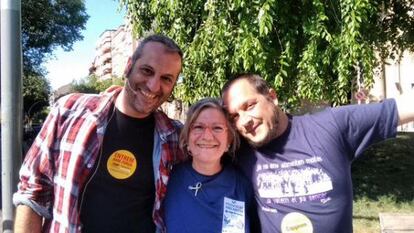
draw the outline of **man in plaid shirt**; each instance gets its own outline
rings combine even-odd
[[[181,123],[170,119],[157,108],[166,101],[172,92],[182,67],[182,52],[175,42],[163,35],[153,35],[143,39],[125,68],[126,81],[124,87],[109,88],[105,93],[98,95],[76,93],[61,98],[54,107],[45,121],[44,125],[27,154],[21,169],[18,190],[12,198],[16,207],[15,232],[137,232],[165,232],[162,216],[161,202],[164,197],[171,167],[175,163],[182,159],[182,154],[178,147],[178,141]],[[135,128],[141,130],[137,134]]]

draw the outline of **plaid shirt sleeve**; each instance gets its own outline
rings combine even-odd
[[[27,153],[19,173],[19,178],[18,189],[13,198],[13,202],[16,206],[21,204],[29,206],[38,214],[46,218],[51,218],[52,213],[53,197],[54,156],[53,157],[54,143],[58,142],[57,137],[59,126],[59,119],[61,115],[61,109],[60,104],[66,99],[63,96],[60,101],[56,104],[47,117],[41,130]]]

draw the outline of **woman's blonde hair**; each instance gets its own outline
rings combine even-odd
[[[226,120],[226,126],[228,130],[228,137],[229,146],[228,151],[224,153],[222,157],[227,154],[233,160],[235,157],[235,152],[238,148],[240,144],[240,140],[238,134],[236,130],[233,126],[230,120],[229,116],[227,112],[223,107],[221,101],[215,98],[205,98],[200,100],[194,104],[190,107],[187,113],[186,121],[180,135],[180,140],[179,145],[188,160],[190,153],[188,150],[188,140],[192,124],[193,124],[203,110],[210,108],[219,110],[224,116]]]

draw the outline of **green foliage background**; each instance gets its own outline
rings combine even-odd
[[[322,100],[328,101],[335,105],[348,103],[351,91],[355,89],[356,69],[362,73],[364,87],[370,87],[373,82],[374,71],[386,58],[399,56],[403,50],[414,50],[414,19],[413,14],[414,2],[406,0],[292,0],[288,1],[268,0],[118,0],[126,7],[136,35],[140,37],[151,31],[165,34],[176,40],[185,52],[184,77],[175,94],[179,98],[190,103],[200,98],[208,96],[218,96],[222,85],[233,74],[243,72],[253,72],[261,74],[276,90],[285,108],[294,108],[304,99],[315,102]]]
[[[88,18],[85,7],[84,0],[22,0],[21,5],[21,21],[22,41],[23,63],[23,92],[24,112],[25,116],[31,118],[36,117],[32,120],[38,121],[46,114],[36,114],[44,111],[49,104],[49,96],[51,92],[51,88],[49,82],[45,77],[46,72],[42,64],[53,56],[53,52],[57,47],[61,47],[66,51],[71,50],[74,42],[82,39],[81,30],[85,29],[85,25]]]
[[[72,88],[73,92],[88,93],[94,93],[96,94],[104,91],[108,88],[113,85],[118,85],[123,86],[124,82],[122,78],[113,77],[110,79],[103,80],[99,80],[97,76],[93,75],[92,75],[78,81],[73,81],[72,84]]]
[[[51,56],[55,48],[60,47],[67,51],[71,50],[74,42],[83,39],[81,32],[85,27],[86,22],[89,17],[86,12],[84,0],[22,0],[21,8],[22,14],[22,43],[24,71],[25,75],[33,74],[44,75],[45,73],[42,63]]]
[[[22,94],[24,99],[24,113],[27,118],[37,122],[41,118],[45,116],[39,113],[43,111],[45,107],[49,105],[50,86],[48,81],[45,77],[41,76],[33,75],[28,75],[24,77]]]

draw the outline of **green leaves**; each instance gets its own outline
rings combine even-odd
[[[52,55],[55,48],[61,47],[65,50],[71,50],[73,43],[83,38],[81,32],[85,27],[88,18],[83,0],[22,0],[22,37],[23,69],[24,73],[23,80],[23,92],[24,112],[25,116],[31,119],[35,116],[36,120],[40,120],[43,116],[40,112],[48,105],[51,89],[48,80],[44,77],[45,71],[42,65],[44,61]]]
[[[72,91],[74,92],[87,93],[93,93],[97,94],[102,92],[106,90],[108,88],[113,85],[118,85],[122,86],[124,82],[121,78],[113,77],[109,79],[103,80],[99,80],[95,75],[91,75],[91,76],[86,77],[78,81],[73,81],[71,85],[72,87]]]
[[[264,36],[268,34],[271,30],[273,25],[273,19],[271,15],[270,8],[270,6],[268,2],[265,2],[260,9],[258,15],[259,32],[261,36]]]
[[[49,105],[49,97],[51,89],[49,82],[46,78],[40,75],[29,75],[23,77],[23,89],[22,93],[24,105],[24,115],[31,118],[36,112],[42,111],[45,107]]]
[[[86,13],[84,2],[81,0],[73,0],[69,1],[65,0],[22,0],[22,43],[24,71],[25,75],[41,75],[45,73],[41,65],[52,53],[55,48],[61,47],[65,50],[71,50],[74,42],[83,38],[80,31],[85,28],[86,22],[89,16]]]
[[[361,70],[363,84],[367,89],[372,84],[374,71],[379,59],[398,54],[405,49],[414,50],[414,18],[413,14],[414,2],[402,0],[389,1],[377,0],[293,0],[289,1],[275,0],[174,0],[120,0],[127,8],[127,12],[133,23],[137,36],[142,36],[149,30],[166,34],[175,39],[184,50],[185,58],[183,73],[183,80],[176,89],[175,96],[190,103],[207,96],[218,96],[221,87],[232,74],[243,72],[252,72],[259,73],[276,89],[280,101],[285,108],[294,108],[304,100],[313,102],[328,101],[335,105],[348,103],[350,94],[355,89],[356,67]],[[374,51],[378,51],[379,57],[374,56]]]

